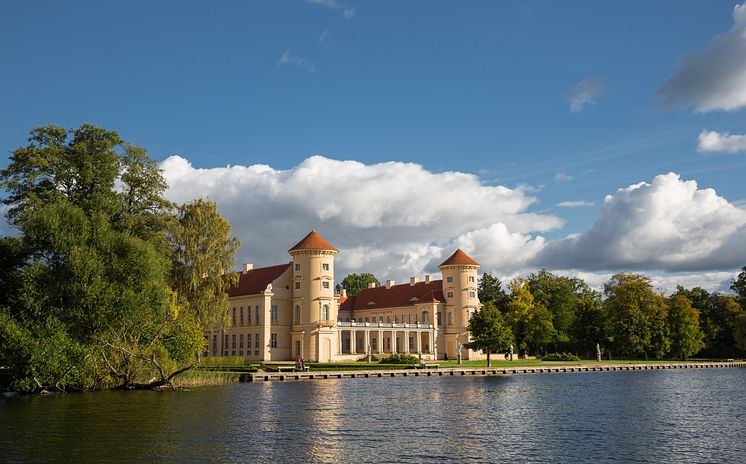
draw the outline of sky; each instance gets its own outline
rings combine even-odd
[[[50,123],[72,128],[87,122],[118,131],[125,140],[142,146],[160,163],[170,187],[166,196],[179,203],[203,196],[215,201],[242,243],[236,260],[262,266],[290,261],[286,250],[314,228],[341,250],[335,264],[338,279],[350,272],[372,272],[381,279],[406,280],[410,275],[438,274],[437,265],[459,246],[482,264],[482,271],[509,278],[543,269],[580,277],[597,287],[619,270],[649,274],[657,288],[670,291],[677,284],[723,290],[746,261],[746,124],[746,7],[732,0],[599,2],[595,1],[393,1],[311,0],[191,2],[5,1],[0,19],[0,167],[7,166],[12,150],[25,144],[30,129]]]

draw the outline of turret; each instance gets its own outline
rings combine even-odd
[[[293,317],[294,325],[323,324],[327,321],[337,321],[337,310],[334,298],[334,258],[339,251],[330,244],[316,231],[312,230],[308,235],[288,251],[292,257],[293,303],[294,312]],[[300,309],[300,320],[297,320],[297,309],[298,305]]]
[[[468,339],[467,331],[470,315],[479,307],[479,301],[477,293],[477,273],[480,265],[459,248],[452,255],[439,266],[443,277],[443,293],[445,298],[444,319],[445,351],[451,358],[455,357],[458,343],[466,343]]]

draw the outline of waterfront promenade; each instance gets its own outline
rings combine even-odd
[[[243,374],[240,380],[251,382],[299,380],[311,380],[359,378],[406,377],[485,376],[548,373],[565,373],[656,370],[667,369],[697,369],[746,367],[746,361],[728,361],[724,362],[699,362],[620,364],[576,365],[562,365],[515,367],[456,367],[425,369],[402,369],[382,370],[378,369],[362,370],[319,371],[299,372],[263,372]]]

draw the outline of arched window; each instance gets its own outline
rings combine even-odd
[[[428,311],[423,311],[422,314],[422,322],[424,323],[428,323],[429,321],[429,315]]]
[[[300,323],[301,317],[301,307],[298,305],[296,305],[295,308],[295,321],[296,323]]]
[[[321,320],[323,320],[325,321],[329,319],[329,306],[325,304],[325,305],[322,306],[321,316]]]

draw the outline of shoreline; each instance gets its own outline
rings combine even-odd
[[[303,372],[263,372],[243,374],[239,377],[241,382],[252,382],[318,380],[357,378],[408,377],[479,376],[489,376],[527,374],[596,372],[656,370],[675,369],[700,369],[746,367],[746,361],[728,361],[726,362],[692,362],[631,364],[565,365],[517,367],[479,367],[422,369],[362,370],[319,371]]]

